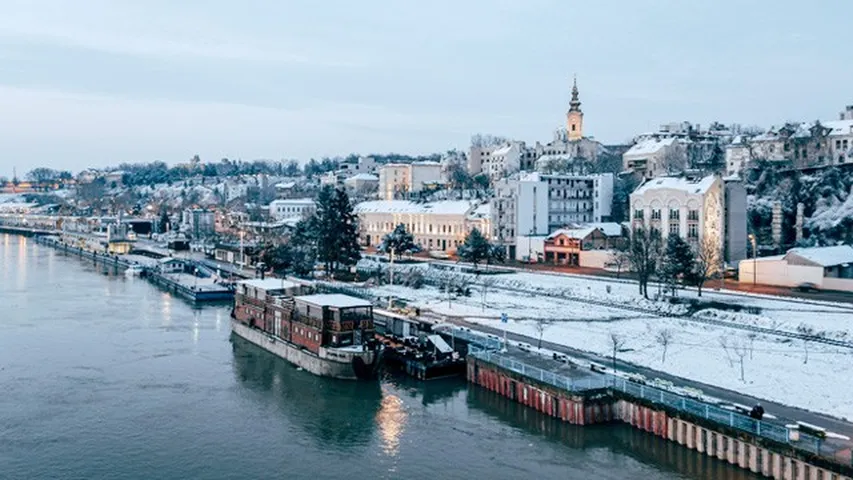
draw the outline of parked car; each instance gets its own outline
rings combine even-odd
[[[811,282],[803,282],[796,286],[794,290],[801,292],[817,292],[818,290],[817,285]]]

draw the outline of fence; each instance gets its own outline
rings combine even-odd
[[[820,456],[822,439],[799,431],[799,440],[793,442],[790,438],[790,428],[758,420],[742,414],[680,395],[653,387],[634,382],[607,374],[601,374],[596,378],[577,380],[553,373],[506,357],[497,352],[476,348],[468,353],[475,358],[497,365],[525,376],[570,392],[579,392],[605,388],[623,393],[629,396],[672,408],[719,425],[724,425],[756,436],[791,446]]]
[[[542,382],[572,392],[579,392],[600,389],[607,389],[610,385],[609,379],[604,376],[598,376],[590,378],[576,379],[557,374],[508,358],[493,351],[476,349],[468,353],[475,358],[497,365],[525,376],[529,378],[537,379]]]
[[[502,342],[498,339],[482,335],[475,334],[467,331],[458,329],[451,327],[445,333],[451,336],[469,343],[469,352],[488,350],[498,350],[502,348]]]

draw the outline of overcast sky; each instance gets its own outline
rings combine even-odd
[[[585,117],[585,132],[606,143],[621,142],[664,122],[685,120],[706,124],[713,120],[765,126],[787,120],[835,119],[845,104],[853,104],[853,63],[850,52],[853,2],[733,1],[700,2],[679,0],[584,2],[563,0],[297,1],[234,0],[0,0],[0,176],[42,165],[76,171],[119,163],[161,160],[174,164],[199,153],[203,160],[313,157],[375,152],[425,153],[466,147],[472,133],[494,133],[531,142],[549,140],[567,110],[572,74],[577,73]]]

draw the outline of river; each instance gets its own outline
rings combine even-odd
[[[423,383],[388,377],[377,383],[344,382],[317,378],[230,335],[228,306],[195,308],[137,278],[131,278],[88,261],[62,254],[20,236],[0,235],[0,479],[451,479],[586,478],[605,479],[755,479],[753,475],[623,425],[576,427],[563,424],[476,387],[468,387],[462,379]]]

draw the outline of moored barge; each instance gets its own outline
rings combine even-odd
[[[381,346],[374,338],[372,303],[365,300],[341,294],[310,294],[311,287],[286,280],[270,278],[241,281],[237,285],[231,325],[234,333],[254,344],[316,375],[342,379],[376,379],[381,363]]]

